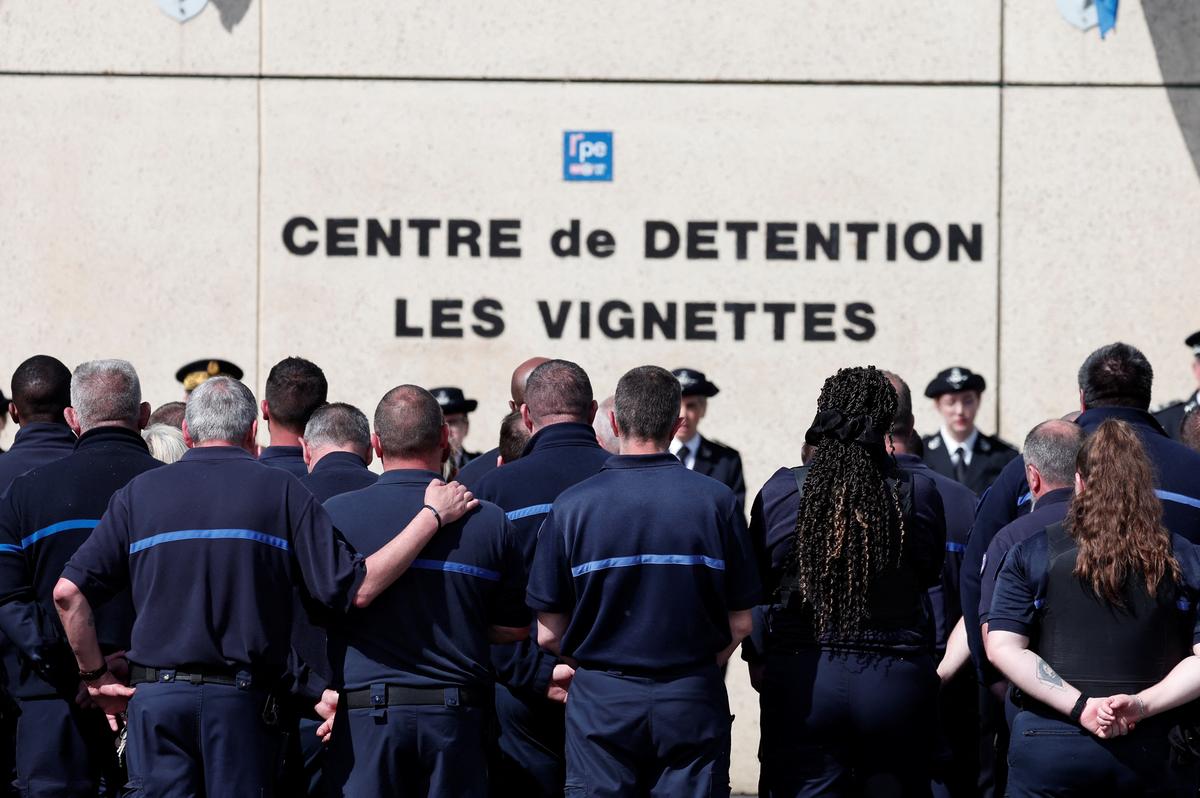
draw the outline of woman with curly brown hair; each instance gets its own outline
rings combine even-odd
[[[759,553],[760,571],[776,604],[770,608],[765,646],[766,662],[761,694],[763,785],[770,796],[849,795],[928,795],[938,681],[932,656],[931,632],[923,598],[927,588],[939,582],[944,555],[945,533],[942,502],[931,479],[899,470],[885,446],[897,407],[896,392],[882,371],[868,367],[844,369],[826,380],[818,401],[818,412],[804,439],[816,450],[806,467],[779,470],[762,489],[752,509],[751,536]]]
[[[1139,723],[1139,714],[1121,713],[1124,701],[1115,700],[1116,712],[1101,698],[1151,688],[1191,655],[1198,636],[1196,602],[1200,595],[1200,558],[1189,542],[1168,532],[1162,523],[1162,507],[1154,488],[1154,471],[1136,431],[1124,421],[1108,420],[1087,438],[1077,459],[1076,494],[1067,518],[1011,549],[998,577],[988,627],[987,656],[1012,682],[1019,713],[1014,717],[1009,750],[1009,795],[1196,795],[1196,768],[1171,763],[1169,733],[1184,719],[1178,711]]]

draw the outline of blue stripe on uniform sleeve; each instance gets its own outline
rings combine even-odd
[[[1200,508],[1200,499],[1195,498],[1182,494],[1156,489],[1154,493],[1162,500],[1182,504],[1197,508]]]
[[[945,545],[946,550],[953,553],[962,553],[966,551],[966,545],[955,542],[947,541]]]
[[[99,524],[100,519],[72,519],[59,522],[40,529],[21,540],[21,547],[26,548],[43,539],[61,532],[81,529],[92,530]]]
[[[725,560],[699,555],[659,554],[644,554],[603,559],[584,563],[572,568],[572,576],[577,577],[595,571],[608,569],[641,565],[673,565],[694,566],[701,565],[714,570],[725,570]]]
[[[244,540],[261,543],[286,551],[290,548],[287,540],[279,537],[247,529],[210,529],[206,530],[183,530],[161,533],[133,542],[130,546],[130,555],[161,544],[185,540],[223,540],[227,539]]]
[[[0,553],[22,553],[22,548],[20,545],[12,544],[0,544]]]
[[[415,559],[411,564],[411,568],[457,573],[479,577],[491,581],[499,581],[501,576],[499,572],[480,567],[458,562],[421,559]]]
[[[533,515],[549,513],[552,508],[552,504],[542,504],[534,505],[512,511],[506,513],[506,516],[509,521],[513,521]]]

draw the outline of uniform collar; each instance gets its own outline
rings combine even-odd
[[[383,472],[378,478],[377,484],[419,485],[426,486],[433,480],[441,479],[441,475],[435,472],[422,469],[391,469]]]
[[[668,452],[659,452],[654,454],[636,455],[615,455],[610,457],[603,466],[602,470],[621,469],[633,469],[671,467],[684,467],[678,458]]]
[[[674,456],[678,457],[679,453],[686,450],[694,456],[697,454],[701,444],[701,435],[697,432],[688,441],[680,441],[676,438],[673,438],[668,451]]]
[[[240,447],[230,446],[208,446],[188,449],[182,457],[182,461],[218,461],[227,460],[254,459],[250,453]]]
[[[928,467],[920,457],[909,453],[895,453],[894,457],[898,465],[907,468],[929,469]]]
[[[1049,491],[1041,497],[1035,500],[1035,505],[1034,509],[1040,509],[1044,507],[1050,506],[1067,502],[1071,499],[1074,493],[1073,487],[1064,487]]]
[[[303,458],[302,449],[298,446],[271,445],[260,450],[259,459],[286,458]]]
[[[1086,410],[1078,417],[1077,422],[1084,430],[1090,432],[1106,420],[1111,418],[1121,420],[1135,426],[1147,429],[1163,436],[1168,435],[1159,422],[1148,411],[1127,407],[1100,407]]]
[[[363,469],[367,467],[362,458],[352,452],[334,451],[325,455],[312,467],[311,472],[316,473],[320,471],[332,470],[340,468],[352,468]]]
[[[526,445],[522,453],[523,457],[540,450],[559,446],[591,446],[599,448],[595,431],[591,425],[580,422],[561,422],[543,428],[533,435]]]
[[[959,447],[965,448],[968,452],[974,452],[976,444],[980,436],[978,428],[974,428],[968,438],[960,443],[955,440],[950,434],[949,430],[943,425],[940,430],[940,434],[946,447],[948,452],[952,457]]]
[[[122,427],[106,426],[94,428],[83,433],[78,439],[75,445],[76,450],[99,445],[113,444],[135,446],[143,452],[149,453],[149,449],[140,433]]]
[[[23,446],[35,446],[47,444],[65,444],[73,447],[76,441],[76,436],[65,423],[61,424],[48,422],[32,422],[20,426],[14,438],[13,446],[9,451],[14,451]]]

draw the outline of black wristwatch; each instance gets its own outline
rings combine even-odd
[[[1087,695],[1081,693],[1079,697],[1070,712],[1069,717],[1071,721],[1077,724],[1081,724],[1081,717],[1084,710],[1089,699]]]
[[[84,682],[89,682],[94,681],[110,671],[106,660],[104,660],[99,668],[89,671],[79,671],[78,674],[79,679]]]

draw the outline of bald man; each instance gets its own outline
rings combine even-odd
[[[517,412],[525,402],[525,391],[529,376],[540,365],[548,361],[548,357],[531,357],[523,362],[513,371],[510,382],[510,412]],[[474,487],[484,475],[495,469],[500,452],[499,446],[476,457],[463,466],[454,479],[468,487]]]

